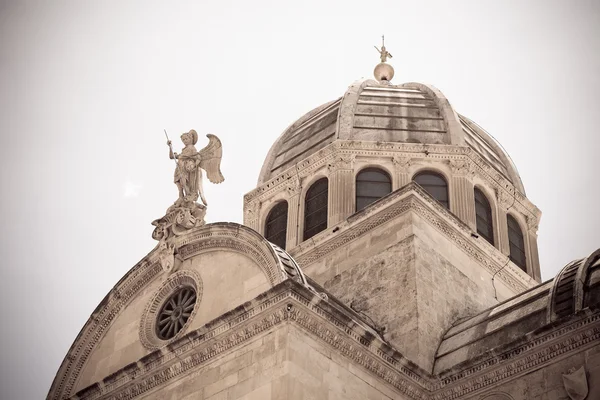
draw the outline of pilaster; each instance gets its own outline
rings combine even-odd
[[[260,221],[259,217],[260,209],[260,202],[256,200],[245,205],[244,216],[244,225],[262,234],[260,230]]]
[[[528,229],[527,233],[529,246],[529,264],[531,269],[530,274],[536,281],[541,282],[541,277],[537,239],[538,221],[533,218],[528,218],[527,221]]]
[[[476,223],[474,197],[474,186],[472,182],[468,177],[469,167],[469,163],[465,160],[450,160],[450,167],[453,174],[451,179],[450,208],[453,213],[470,227],[474,231],[476,231]]]
[[[403,156],[396,156],[392,159],[394,166],[394,175],[392,178],[392,191],[396,190],[406,185],[410,182],[409,168],[412,162],[411,158]]]
[[[504,255],[509,256],[510,252],[510,249],[508,237],[507,211],[511,206],[513,201],[512,197],[503,191],[496,190],[498,209],[497,207],[498,215],[498,248]]]
[[[286,187],[289,196],[288,201],[288,217],[287,222],[286,245],[286,249],[294,248],[298,243],[299,215],[300,195],[301,189],[299,180],[295,180]]]
[[[335,158],[333,162],[329,165],[329,180],[328,219],[328,226],[332,226],[344,220],[349,216],[353,214],[355,209],[354,180],[354,174],[353,170],[354,160],[354,155],[343,155]]]

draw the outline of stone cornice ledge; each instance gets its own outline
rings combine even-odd
[[[520,339],[501,347],[492,349],[483,355],[440,373],[440,379],[437,390],[431,395],[431,400],[448,400],[461,398],[465,396],[472,397],[492,387],[533,372],[557,360],[598,345],[600,338],[600,312],[587,309],[574,316],[569,316],[558,322],[546,325],[526,335]]]
[[[301,328],[337,350],[341,354],[360,365],[411,399],[427,400],[436,383],[432,377],[381,340],[367,324],[351,311],[339,306],[335,301],[324,300],[309,289],[291,280],[286,280],[263,294],[165,347],[150,354],[77,393],[70,399],[77,400],[116,399],[121,400],[149,394],[156,389],[185,376],[188,371],[203,367],[225,352],[241,345],[277,325],[290,323]]]
[[[336,225],[318,234],[289,251],[301,268],[306,269],[309,265],[332,251],[399,216],[411,210],[421,216],[435,228],[451,240],[470,257],[483,266],[492,274],[497,273],[496,277],[515,290],[520,292],[538,284],[532,278],[516,267],[512,263],[506,264],[506,257],[498,250],[483,240],[475,241],[471,238],[472,230],[448,210],[441,205],[416,183],[412,182],[375,202]]]

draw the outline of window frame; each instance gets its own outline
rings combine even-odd
[[[288,201],[284,200],[279,200],[269,210],[265,219],[264,226],[264,236],[269,242],[273,243],[281,248],[285,250],[287,243],[288,217],[289,219],[289,205]],[[269,219],[277,209],[277,208],[282,206],[285,204],[286,209],[285,212],[285,228],[281,231],[277,232],[276,235],[284,233],[283,240],[283,246],[279,243],[277,243],[271,240],[268,234],[269,227],[269,223],[270,223]],[[280,218],[281,216],[277,217]]]
[[[492,246],[496,246],[495,233],[494,214],[492,204],[489,199],[485,192],[479,187],[475,186],[474,189],[474,197],[475,217],[475,221],[476,231],[478,235],[482,237],[492,245]],[[480,231],[479,226],[479,215],[477,211],[478,199],[477,193],[480,193],[481,197],[486,203],[478,203],[487,208],[486,213],[489,220],[488,226],[491,237],[487,237],[484,233]]]
[[[358,212],[369,206],[369,205],[390,194],[393,190],[393,186],[391,174],[386,170],[382,168],[373,166],[368,166],[358,171],[358,172],[355,176],[354,182],[355,184],[354,189],[355,199],[355,212]],[[385,195],[381,196],[359,196],[359,179],[360,175],[369,172],[375,172],[387,178],[387,182],[383,181],[371,181],[365,180],[360,182],[370,183],[385,183],[389,184],[389,191]],[[374,199],[360,209],[358,204],[359,200],[359,197],[364,198],[369,198]]]
[[[527,243],[522,225],[516,217],[509,213],[507,213],[506,221],[507,225],[508,246],[509,254],[509,258],[511,261],[525,272],[527,273],[527,266],[528,262],[527,251]],[[514,223],[518,228],[522,242],[523,248],[522,247],[523,259],[523,265],[517,262],[517,260],[513,256],[512,245],[514,244],[511,240],[511,230],[514,232],[514,229],[511,229],[511,220],[515,222]],[[515,245],[515,247],[519,247]]]
[[[329,181],[328,177],[320,177],[313,182],[307,189],[303,197],[302,234],[302,241],[306,241],[321,232],[327,229],[328,225],[329,209]],[[309,201],[313,201],[316,197],[316,195],[322,194],[325,193],[325,201],[323,206],[318,209],[313,211],[309,214],[307,214],[307,206]],[[310,216],[323,211],[324,209],[324,221],[321,220],[319,224],[316,224],[307,229],[307,219]],[[311,191],[321,182],[326,182],[326,190],[316,194],[312,199],[308,196],[312,194]],[[321,225],[325,225],[322,228],[314,232],[311,232],[310,236],[307,236],[307,231],[308,229],[313,230]]]
[[[447,177],[439,171],[427,169],[423,169],[413,174],[411,181],[415,182],[429,194],[433,198],[441,205],[448,210],[450,210],[450,189]],[[428,175],[435,176],[442,179],[444,181],[446,190],[446,197],[447,199],[445,203],[434,196],[427,188],[416,181],[416,178],[421,175]],[[441,185],[437,187],[442,187]]]

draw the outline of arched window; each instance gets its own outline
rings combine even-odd
[[[483,192],[475,187],[474,191],[476,218],[476,225],[477,233],[494,246],[494,240],[492,216],[492,212],[490,204]]]
[[[322,178],[315,182],[308,190],[305,198],[304,227],[303,240],[306,240],[327,228],[328,206],[328,182],[327,178]]]
[[[391,192],[391,179],[387,173],[377,168],[367,168],[360,171],[356,178],[356,211],[359,211],[368,205],[385,196]]]
[[[265,238],[269,241],[284,249],[286,244],[287,225],[288,209],[288,205],[287,201],[281,201],[271,209],[267,217],[265,225]]]
[[[446,180],[440,175],[436,173],[427,171],[426,172],[422,172],[414,176],[413,179],[416,182],[426,191],[446,208],[449,209],[448,190],[448,186]]]
[[[523,270],[526,271],[526,261],[524,239],[522,231],[518,223],[515,218],[510,215],[507,216],[508,234],[510,250],[510,260],[518,266]]]

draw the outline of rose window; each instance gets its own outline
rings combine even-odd
[[[178,332],[182,330],[190,317],[196,303],[196,291],[191,287],[183,287],[168,298],[168,299],[163,305],[157,317],[156,329],[156,333],[159,338],[163,340],[168,340],[174,337]]]

